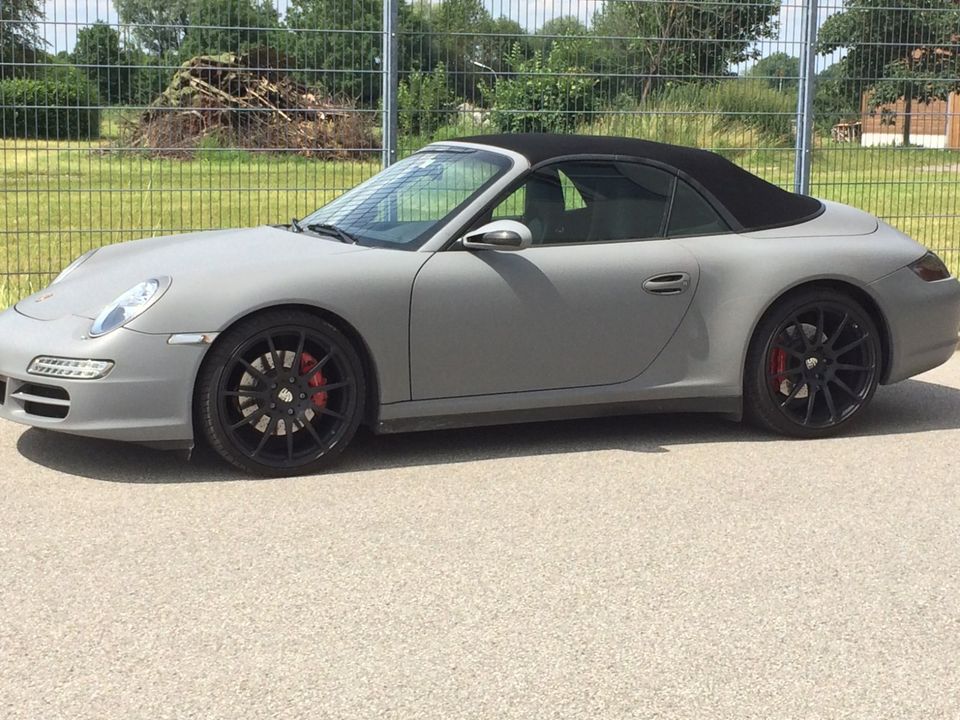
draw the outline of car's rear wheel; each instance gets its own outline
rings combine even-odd
[[[744,390],[744,409],[746,417],[761,427],[783,434],[808,438],[828,436],[848,426],[865,408],[875,392],[880,375],[881,345],[877,328],[867,312],[851,297],[830,289],[813,288],[795,293],[778,302],[766,315],[758,327],[748,353]]]
[[[209,443],[224,459],[248,473],[276,476],[308,474],[325,468],[347,446],[361,421],[365,394],[363,367],[355,349],[342,333],[324,320],[302,311],[275,310],[252,316],[223,333],[206,357],[198,382],[198,420]]]

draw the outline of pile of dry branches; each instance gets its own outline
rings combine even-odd
[[[129,147],[149,149],[157,154],[187,156],[197,147],[207,146],[283,151],[292,149],[303,156],[354,157],[378,145],[369,113],[319,97],[310,89],[295,82],[286,72],[270,67],[269,58],[260,53],[241,55],[228,53],[215,56],[198,56],[182,64],[163,93],[128,127],[123,142]]]

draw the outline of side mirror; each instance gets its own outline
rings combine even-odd
[[[532,233],[526,225],[517,221],[504,219],[491,222],[486,224],[464,236],[461,241],[464,248],[475,250],[521,250],[532,246]]]

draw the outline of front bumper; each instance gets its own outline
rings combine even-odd
[[[924,282],[908,268],[903,268],[876,281],[869,286],[887,321],[890,339],[890,354],[883,380],[884,384],[895,383],[938,366],[950,359],[956,350],[960,325],[960,282],[953,278],[932,282]]]
[[[87,338],[90,319],[73,316],[47,321],[35,320],[10,309],[0,313],[0,417],[23,424],[84,436],[144,443],[165,447],[191,447],[193,443],[192,400],[194,383],[206,346],[190,345],[168,345],[168,335],[153,335],[122,328],[100,338]],[[116,364],[106,377],[92,381],[29,375],[26,370],[32,360],[39,355],[86,359],[112,360]]]

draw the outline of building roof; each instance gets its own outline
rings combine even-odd
[[[604,156],[652,162],[671,168],[694,185],[716,204],[725,209],[736,230],[743,231],[796,224],[817,216],[823,211],[823,204],[814,198],[786,191],[756,176],[717,154],[700,149],[666,144],[632,138],[537,133],[472,136],[456,140],[509,150],[521,154],[534,166],[554,160],[579,156]]]

